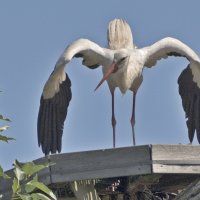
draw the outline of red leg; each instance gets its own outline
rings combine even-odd
[[[133,92],[133,99],[132,112],[131,121],[130,119],[132,129],[132,133],[133,145],[135,146],[136,145],[135,138],[135,129],[134,131],[135,123],[135,108],[136,96],[136,92]]]
[[[115,136],[115,132],[116,122],[114,110],[114,91],[111,92],[112,100],[112,117],[111,121],[113,129],[113,148],[115,148],[115,139],[116,141]]]

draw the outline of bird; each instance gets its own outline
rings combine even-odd
[[[65,71],[65,67],[73,58],[82,58],[82,64],[90,69],[95,69],[102,66],[103,77],[97,85],[95,92],[106,80],[111,94],[112,108],[111,120],[113,139],[113,147],[115,148],[116,121],[115,116],[115,97],[113,96],[117,87],[124,95],[129,89],[132,93],[132,108],[131,121],[133,145],[136,145],[134,128],[135,126],[135,114],[136,94],[143,80],[143,69],[155,66],[158,61],[163,58],[165,59],[170,56],[181,57],[185,57],[189,62],[187,67],[181,74],[178,79],[179,89],[179,93],[182,99],[182,103],[185,114],[189,139],[192,144],[195,132],[200,143],[200,58],[190,47],[176,38],[166,37],[161,39],[149,46],[139,48],[134,44],[132,32],[128,23],[122,19],[113,19],[108,26],[107,33],[108,47],[102,47],[96,43],[88,39],[82,38],[76,40],[67,46],[57,61],[54,69],[44,86],[41,97],[40,102],[37,125],[38,143],[45,155],[57,153],[61,152],[64,123],[66,117],[69,104],[72,98],[71,83],[70,79]]]

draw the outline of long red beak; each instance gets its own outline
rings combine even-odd
[[[117,64],[114,62],[113,62],[104,76],[99,83],[95,89],[95,91],[101,86],[104,81],[108,79],[108,78],[111,74],[116,72],[118,69]]]

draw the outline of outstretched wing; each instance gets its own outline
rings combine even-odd
[[[182,72],[178,79],[179,89],[179,93],[182,99],[183,108],[185,112],[185,116],[187,119],[188,134],[190,142],[193,141],[195,130],[197,134],[197,138],[200,144],[200,59],[196,53],[189,47],[185,44],[178,40],[173,38],[165,38],[148,47],[142,49],[144,53],[145,59],[145,67],[151,67],[156,64],[156,62],[162,58],[166,58],[169,56],[177,56],[186,57],[190,63],[186,69]]]
[[[190,62],[192,61],[200,63],[200,59],[196,53],[189,47],[185,44],[178,40],[177,39],[168,37],[160,40],[152,45],[141,49],[143,53],[145,59],[144,66],[149,67],[151,67],[155,65],[157,61],[163,58],[167,58],[169,56],[177,56],[186,57]]]
[[[198,142],[200,143],[200,89],[196,83],[194,82],[193,81],[193,77],[190,65],[187,65],[189,66],[185,69],[183,71],[179,77],[178,79],[179,89],[179,93],[182,99],[182,103],[185,113],[185,117],[187,118],[187,122],[186,122],[188,129],[188,136],[191,143],[192,143],[194,136],[196,130]]]
[[[74,57],[83,57],[83,64],[92,69],[93,69],[101,65],[106,65],[111,63],[114,55],[112,50],[106,49],[101,47],[95,43],[89,40],[85,39],[79,39],[70,45],[65,49],[63,53],[60,57],[57,62],[54,70],[47,81],[44,87],[40,102],[40,105],[38,117],[38,144],[42,146],[42,151],[46,154],[60,152],[61,150],[61,146],[64,123],[67,114],[67,110],[72,96],[71,91],[71,82],[64,70],[65,65]]]
[[[99,45],[87,39],[80,39],[74,42],[65,49],[63,53],[58,60],[56,66],[62,65],[67,63],[74,57],[81,57],[84,59],[83,60],[82,64],[92,69],[94,69],[101,65],[105,65],[112,62],[114,56],[114,52],[112,50],[105,48],[100,47]]]

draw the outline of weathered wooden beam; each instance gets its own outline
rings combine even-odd
[[[175,173],[179,174],[183,173],[188,174],[199,174],[200,172],[200,146],[187,145],[183,145],[179,144],[181,145],[152,145],[151,149],[152,161],[152,173]]]
[[[51,179],[53,183],[60,182],[66,182],[78,180],[113,177],[120,176],[124,176],[144,174],[151,174],[150,149],[149,145],[145,145],[143,146],[129,147],[112,149],[100,150],[81,152],[75,153],[59,154],[50,156],[50,161],[57,164],[51,167]]]

